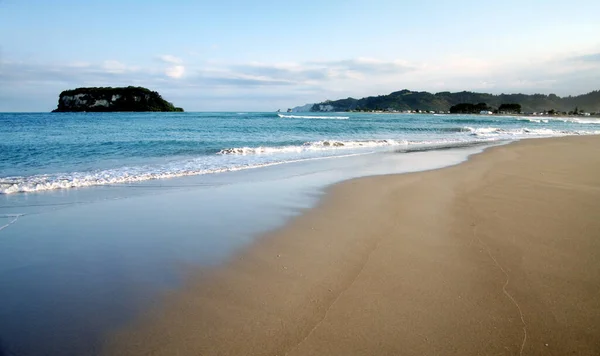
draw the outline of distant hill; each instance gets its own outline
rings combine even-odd
[[[600,91],[593,91],[589,93],[577,96],[560,97],[554,94],[545,95],[541,94],[503,94],[497,95],[464,91],[460,92],[441,92],[433,94],[428,92],[417,92],[404,89],[387,95],[366,97],[361,99],[348,98],[333,101],[329,100],[321,103],[314,104],[310,110],[314,112],[323,111],[379,110],[395,110],[399,111],[414,110],[437,111],[448,111],[451,106],[463,103],[477,104],[484,103],[493,109],[497,109],[501,104],[520,104],[523,112],[540,112],[553,110],[567,112],[572,111],[576,108],[581,111],[592,112],[600,112]]]
[[[156,92],[146,88],[129,86],[130,87],[96,87],[80,88],[64,91],[59,95],[58,106],[53,112],[115,112],[119,111],[130,112],[180,112],[184,110],[174,106],[169,102],[165,100]]]

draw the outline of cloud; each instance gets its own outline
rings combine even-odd
[[[108,60],[103,62],[102,68],[106,70],[106,72],[110,73],[114,73],[118,74],[125,73],[128,69],[126,65],[118,61],[114,60]]]
[[[165,71],[165,73],[168,77],[177,79],[182,77],[184,75],[185,71],[185,67],[182,65],[174,65],[176,66],[168,67]]]
[[[589,62],[599,62],[600,64],[600,53],[595,53],[591,54],[583,55],[579,56],[573,57],[570,59],[576,61]]]
[[[202,61],[191,63],[173,55],[160,55],[144,66],[135,66],[116,60],[108,60],[96,63],[79,62],[59,63],[0,61],[0,110],[10,104],[8,97],[15,98],[19,95],[37,95],[47,97],[48,109],[55,105],[57,95],[61,90],[82,86],[105,86],[142,85],[161,92],[171,101],[190,110],[244,110],[270,109],[351,96],[356,97],[385,94],[404,88],[431,91],[450,91],[471,90],[495,93],[508,92],[576,94],[597,90],[600,82],[600,61],[596,53],[578,57],[568,56],[550,58],[520,57],[509,60],[486,60],[476,57],[453,56],[420,62],[410,62],[399,60],[382,60],[374,58],[354,58],[324,61],[227,63]]]
[[[158,59],[165,63],[174,64],[179,64],[183,63],[183,60],[182,59],[172,55],[162,55],[158,56]]]
[[[241,64],[229,66],[227,70],[235,74],[233,75],[253,76],[257,78],[261,78],[266,81],[272,81],[274,84],[282,82],[294,83],[300,83],[313,80],[321,80],[327,78],[327,72],[326,68],[318,68],[291,63],[285,64],[249,63],[251,64]]]
[[[385,61],[367,58],[354,59],[331,61],[313,61],[302,63],[283,63],[275,64],[255,63],[230,66],[231,70],[277,80],[300,83],[313,83],[321,81],[328,81],[336,79],[363,79],[372,75],[393,74],[399,74],[414,70],[416,68],[402,61]]]
[[[183,60],[181,58],[171,55],[161,55],[157,57],[161,62],[170,65],[164,69],[164,73],[167,77],[171,78],[176,79],[183,77],[186,68],[183,64]]]
[[[59,63],[22,62],[4,61],[0,62],[0,87],[4,86],[46,83],[67,84],[75,83],[79,85],[86,84],[120,82],[134,81],[146,77],[154,78],[157,75],[150,70],[126,65],[120,62],[112,60],[108,60],[101,63],[92,64],[83,62]]]
[[[234,77],[224,76],[200,76],[195,79],[195,81],[204,85],[230,86],[237,87],[246,87],[269,86],[293,86],[295,83],[289,81],[250,76],[239,75]]]
[[[361,57],[361,58],[341,60],[337,61],[313,62],[315,64],[325,66],[328,68],[336,70],[358,72],[366,75],[385,74],[399,74],[411,71],[416,69],[416,66],[412,65],[405,61],[398,60],[392,61],[387,61],[370,58]]]

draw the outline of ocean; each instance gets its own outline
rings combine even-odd
[[[596,119],[529,117],[473,116],[410,114],[321,113],[317,114],[233,113],[70,113],[54,114],[46,113],[20,114],[0,114],[0,194],[8,194],[122,183],[128,183],[193,175],[212,174],[320,158],[369,153],[394,149],[409,150],[459,146],[467,144],[526,138],[600,133],[600,121]]]
[[[562,118],[503,116],[351,113],[232,113],[0,113],[0,355],[75,355],[100,353],[106,340],[148,310],[159,305],[163,295],[180,287],[189,275],[202,268],[218,266],[267,231],[273,230],[317,203],[327,187],[336,182],[363,176],[428,170],[456,164],[490,146],[521,139],[573,135],[600,134],[600,119],[577,117]]]

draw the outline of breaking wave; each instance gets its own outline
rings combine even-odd
[[[600,130],[596,131],[570,130],[558,130],[546,128],[533,129],[527,128],[503,129],[504,128],[490,127],[477,128],[469,127],[464,127],[464,130],[474,136],[484,137],[497,136],[504,136],[508,138],[544,137],[554,137],[574,135],[591,135],[600,134]]]
[[[540,119],[525,117],[524,117],[516,119],[519,121],[525,121],[535,123],[548,123],[549,121],[549,119]]]
[[[532,117],[518,117],[517,120],[520,121],[526,121],[534,123],[543,123],[560,122],[580,124],[596,124],[600,125],[600,119],[596,118],[589,118],[563,117],[557,117],[538,118]]]
[[[585,124],[600,124],[600,119],[590,118],[562,118],[558,120],[560,120],[564,122],[574,123]]]
[[[281,118],[303,119],[319,119],[340,120],[345,120],[350,118],[347,116],[314,116],[294,115],[287,115],[279,114],[277,115]]]
[[[364,140],[352,141],[330,140],[307,142],[302,145],[296,145],[273,147],[249,147],[229,148],[219,151],[218,154],[225,155],[240,155],[263,154],[286,153],[293,153],[309,151],[355,148],[368,147],[372,147],[393,146],[407,144],[407,141],[399,141],[388,139],[384,139],[380,140]]]
[[[153,180],[238,171],[290,163],[338,157],[346,157],[358,155],[354,153],[344,155],[281,160],[262,163],[247,163],[218,168],[201,168],[206,165],[200,162],[194,163],[186,161],[179,162],[166,166],[153,166],[125,167],[117,169],[102,170],[87,172],[78,172],[36,175],[25,177],[10,177],[0,178],[0,194],[5,194],[35,192],[63,189],[77,188],[118,184],[127,184]]]

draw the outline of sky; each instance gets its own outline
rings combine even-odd
[[[434,92],[467,90],[494,93],[554,93],[561,96],[581,94],[600,89],[600,0],[506,0],[502,1],[392,0],[302,0],[222,0],[214,1],[104,0],[100,1],[52,0],[0,0],[0,111],[49,111],[55,109],[60,91],[85,86],[143,86],[157,91],[166,99],[188,111],[269,111],[340,98],[380,95],[403,89]]]

